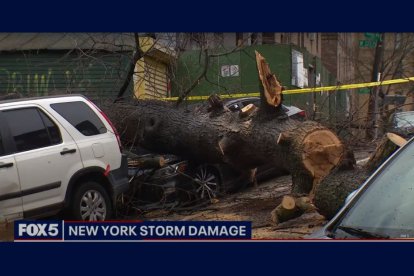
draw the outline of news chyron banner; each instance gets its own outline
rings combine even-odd
[[[114,221],[96,222],[74,221],[26,221],[15,221],[14,230],[14,241],[57,241],[61,242],[70,241],[78,241],[82,242],[93,241],[141,241],[170,240],[174,241],[183,240],[250,240],[252,236],[251,222],[245,221]]]

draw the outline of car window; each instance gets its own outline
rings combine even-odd
[[[51,104],[51,107],[73,126],[81,133],[86,136],[91,136],[106,133],[107,129],[103,123],[91,108],[84,102],[79,101],[77,102],[72,102]]]
[[[346,237],[346,233],[339,229],[345,227],[354,229],[358,229],[395,238],[414,238],[414,232],[414,167],[412,166],[414,155],[414,143],[410,143],[381,170],[369,184],[369,186],[359,195],[357,200],[353,202],[353,205],[341,220],[337,230],[337,238]]]
[[[17,152],[21,152],[35,149],[49,146],[61,143],[61,136],[58,128],[44,113],[37,108],[25,108],[21,109],[16,109],[3,111],[4,118],[9,126],[10,131],[15,143]]]
[[[240,110],[241,108],[240,104],[236,103],[235,104],[229,105],[228,108],[232,111],[234,112]]]
[[[61,135],[59,129],[55,123],[45,114],[40,110],[38,110],[44,124],[49,135],[51,142],[51,144],[58,144],[62,142]]]
[[[414,113],[397,113],[395,116],[396,124],[397,122],[397,127],[401,128],[408,127],[414,127]]]

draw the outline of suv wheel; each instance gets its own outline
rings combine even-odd
[[[196,170],[194,174],[194,178],[196,185],[195,191],[198,198],[202,200],[211,200],[218,197],[220,189],[221,183],[220,178],[217,172],[212,168],[206,165],[200,165]]]
[[[110,218],[112,214],[112,206],[111,201],[105,189],[99,184],[95,182],[86,182],[81,185],[75,192],[72,202],[71,212],[75,220],[90,221],[102,221],[106,220]]]

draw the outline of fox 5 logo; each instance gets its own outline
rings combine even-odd
[[[62,223],[58,221],[16,221],[14,231],[15,236],[15,240],[62,240]]]

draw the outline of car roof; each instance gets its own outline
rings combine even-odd
[[[243,97],[245,98],[229,99],[225,100],[224,103],[226,106],[243,101],[248,100],[260,100],[260,97]],[[283,107],[288,108],[297,108],[299,110],[303,110],[299,108],[294,106],[290,106],[283,104],[282,105]]]
[[[4,100],[0,100],[0,105],[5,104],[15,103],[24,102],[38,101],[52,99],[57,98],[81,97],[85,99],[86,98],[84,95],[78,94],[65,94],[63,95],[59,95],[47,96],[37,97],[21,98]]]
[[[247,100],[260,100],[260,98],[258,97],[245,97],[243,98],[231,99],[231,98],[224,101],[225,104],[228,105],[242,101]]]

